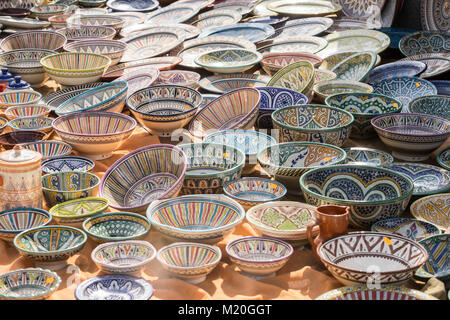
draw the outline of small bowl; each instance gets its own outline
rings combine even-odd
[[[375,65],[377,58],[376,52],[368,51],[366,52],[360,52],[352,55],[341,62],[335,66],[332,70],[336,75],[336,80],[342,80],[364,82]]]
[[[274,128],[279,130],[279,142],[306,141],[331,144],[339,147],[343,145],[350,135],[351,129],[354,122],[354,117],[350,112],[337,108],[322,105],[306,104],[307,105],[288,106],[275,110],[271,115]]]
[[[437,235],[442,233],[438,227],[431,223],[414,219],[404,218],[395,218],[391,219],[382,220],[378,221],[371,226],[371,231],[390,233],[396,234],[410,239],[415,241],[419,241],[432,236]]]
[[[245,210],[238,202],[222,194],[214,195],[198,194],[200,195],[188,195],[170,199],[154,201],[148,206],[146,214],[153,227],[171,241],[186,241],[208,243],[212,244],[220,242],[227,235],[231,233],[237,225],[241,223],[245,216]],[[199,214],[190,214],[190,212],[196,212]]]
[[[273,76],[277,72],[288,65],[299,61],[304,60],[308,61],[312,63],[314,67],[318,67],[322,63],[322,59],[318,56],[312,53],[304,52],[275,53],[264,53],[261,61],[260,62],[262,68],[268,75]]]
[[[226,251],[231,261],[239,267],[244,274],[258,280],[269,277],[274,277],[277,271],[281,269],[288,261],[294,251],[292,245],[284,241],[272,238],[262,237],[244,237],[235,240],[227,244]]]
[[[53,130],[52,124],[53,118],[44,117],[36,116],[31,117],[20,117],[9,121],[7,125],[13,130],[22,131],[36,131],[46,133],[46,134]]]
[[[66,27],[55,31],[67,38],[67,41],[98,40],[112,40],[116,34],[116,30],[113,28],[105,26],[80,26],[76,27]],[[1,42],[0,45],[1,48]]]
[[[428,222],[433,224],[439,227],[443,231],[450,227],[450,193],[442,193],[423,197],[415,201],[411,204],[410,209],[411,215],[415,218],[419,220]]]
[[[166,71],[161,71],[158,77],[154,83],[154,85],[173,85],[186,86],[194,89],[198,89],[198,83],[201,77],[201,75],[196,72],[183,70],[170,70]]]
[[[79,14],[74,14],[66,20],[69,27],[76,26],[103,26],[113,28],[118,34],[122,27],[125,22],[125,19],[117,16],[107,15],[101,15],[91,14],[87,15]]]
[[[395,61],[397,62],[387,63],[379,66],[375,68],[370,72],[367,82],[372,84],[379,81],[390,78],[394,78],[400,76],[414,77],[418,77],[427,69],[427,65],[420,61]]]
[[[101,54],[110,58],[111,62],[110,66],[113,66],[119,63],[126,49],[127,45],[125,42],[118,40],[100,40],[92,40],[76,41],[68,43],[64,46],[64,50],[71,52],[81,52]]]
[[[66,260],[82,250],[86,243],[87,239],[86,233],[81,230],[75,228],[64,226],[53,226],[49,225],[26,230],[18,234],[14,239],[14,245],[21,255],[34,262],[36,266],[52,270],[59,270],[65,268],[67,264]]]
[[[51,158],[46,160],[41,163],[42,170],[44,174],[62,172],[72,171],[81,172],[89,172],[95,167],[95,163],[91,160],[83,157],[71,156],[62,156],[58,157]]]
[[[206,280],[207,275],[218,265],[222,257],[221,251],[219,247],[205,244],[190,243],[184,242],[177,242],[161,248],[157,254],[157,258],[165,270],[177,277],[192,284],[198,284]],[[178,259],[179,254],[183,257],[191,257],[186,259]]]
[[[315,300],[438,300],[438,299],[430,295],[414,289],[410,289],[403,286],[384,286],[369,288],[365,285],[361,286],[349,286],[336,289],[330,291],[317,297]]]
[[[89,112],[78,112],[65,115],[59,117],[53,121],[53,127],[63,141],[69,143],[72,147],[83,155],[94,160],[100,160],[109,158],[113,156],[113,152],[119,148],[123,142],[131,136],[136,126],[136,121],[129,116],[120,113],[100,111],[96,112],[93,111]]]
[[[51,112],[50,108],[44,105],[26,105],[24,106],[15,106],[9,107],[5,110],[5,114],[8,119],[11,120],[18,118],[27,117],[46,117]]]
[[[440,95],[430,95],[418,97],[414,99],[409,103],[408,108],[409,113],[416,113],[432,115],[438,115],[443,118],[450,121],[450,96]]]
[[[27,31],[15,33],[10,35],[3,39],[0,43],[0,49],[6,52],[14,50],[33,49],[42,49],[55,51],[59,51],[63,47],[67,40],[65,36],[55,31],[50,31],[37,30],[33,31]]]
[[[14,106],[22,106],[35,105],[39,102],[43,95],[35,91],[25,90],[18,90],[20,91],[8,92],[4,92],[0,93],[0,113],[4,113],[7,108]]]
[[[218,50],[209,51],[200,55],[194,59],[195,64],[211,72],[220,73],[232,73],[243,72],[250,69],[261,61],[262,57],[262,54],[258,52],[245,49],[220,49]]]
[[[394,162],[394,158],[388,153],[380,150],[362,147],[352,147],[348,148],[343,148],[347,155],[345,163],[348,164],[359,164],[369,166],[377,166],[389,164]]]
[[[227,74],[218,74],[205,77],[200,80],[199,83],[200,88],[212,93],[221,94],[226,93],[233,90],[245,87],[262,87],[266,86],[271,77],[264,75],[258,74],[236,73],[229,73]]]
[[[450,234],[444,234],[440,235],[436,235],[419,241],[420,245],[424,246],[428,253],[429,259],[415,272],[415,277],[425,282],[426,282],[431,278],[436,278],[444,282],[446,282],[450,277],[450,267],[448,262],[450,254]]]
[[[45,133],[37,131],[15,131],[6,133],[0,135],[0,145],[4,147],[7,150],[12,149],[16,145],[24,143],[42,141],[46,135]]]
[[[67,27],[67,20],[71,15],[72,17],[72,13],[68,13],[64,14],[60,14],[49,17],[48,20],[50,22],[53,29],[61,29]]]
[[[0,300],[43,300],[50,296],[53,292],[57,290],[61,283],[61,279],[57,273],[39,268],[28,268],[24,269],[19,269],[5,273],[0,276],[0,281],[3,285],[0,289]]]
[[[95,215],[104,213],[108,208],[108,200],[102,198],[96,197],[86,197],[88,198],[83,198],[72,200],[57,204],[50,209],[49,212],[57,224],[70,226],[82,229],[82,225],[85,220]]]
[[[38,152],[42,155],[43,160],[55,158],[56,157],[68,155],[72,152],[72,147],[68,144],[61,141],[55,140],[50,140],[46,141],[41,141],[21,144],[22,147],[31,150]]]
[[[394,157],[406,161],[421,161],[426,160],[433,151],[441,146],[446,140],[450,134],[450,121],[433,115],[429,115],[408,113],[401,113],[399,114],[389,114],[377,116],[371,120],[371,124],[375,129],[382,142],[393,149],[392,153]]]
[[[62,4],[44,4],[46,5],[41,5],[35,6],[30,9],[31,16],[36,17],[40,20],[42,20],[47,21],[50,17],[58,14],[62,14],[66,13],[69,9],[69,6]]]
[[[329,80],[327,81],[322,81],[314,84],[313,88],[314,96],[317,101],[321,103],[325,103],[326,98],[333,94],[358,92],[363,93],[373,93],[373,87],[365,83],[353,81],[335,80]]]
[[[33,208],[15,208],[0,212],[0,239],[1,239],[7,242],[12,243],[16,235],[25,230],[37,227],[44,226],[48,225],[52,219],[52,216],[46,211],[41,209]]]
[[[100,182],[100,180],[96,175],[85,172],[60,172],[43,175],[42,179],[42,188],[45,200],[48,207],[52,207],[56,204],[71,200],[93,196],[96,189]]]
[[[450,148],[446,148],[438,153],[437,158],[437,162],[444,168],[448,170],[450,170]]]
[[[108,273],[119,274],[130,274],[128,275],[138,274],[156,257],[157,251],[153,245],[146,241],[132,240],[127,241],[111,242],[98,245],[91,253],[91,258],[101,271]]]
[[[332,71],[319,69],[315,69],[314,74],[314,83],[318,83],[322,81],[328,81],[336,79],[337,77],[336,73],[335,73]]]
[[[87,219],[82,223],[83,230],[87,233],[90,238],[96,242],[101,243],[143,239],[147,235],[150,230],[151,226],[150,222],[143,216],[139,214],[128,212],[110,212],[94,216]]]

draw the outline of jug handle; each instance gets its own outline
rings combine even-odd
[[[307,238],[309,242],[312,247],[313,251],[317,248],[314,247],[316,247],[314,243],[313,233],[313,229],[315,226],[319,224],[319,222],[315,219],[307,225],[306,232]],[[318,235],[317,236],[318,238]]]

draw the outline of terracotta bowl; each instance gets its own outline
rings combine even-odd
[[[42,95],[36,91],[22,90],[12,92],[4,92],[0,93],[0,113],[4,113],[7,108],[14,106],[19,106],[36,105],[42,97]]]
[[[52,216],[46,211],[41,209],[33,208],[15,208],[0,212],[0,239],[4,240],[11,243],[16,235],[25,230],[37,227],[48,225],[52,219]]]
[[[10,35],[3,39],[0,43],[0,48],[5,52],[14,50],[33,49],[41,49],[57,51],[63,47],[67,40],[65,36],[55,31],[40,31],[27,31],[15,33]]]
[[[9,107],[5,110],[5,114],[8,119],[11,120],[20,117],[27,117],[38,116],[43,117],[47,116],[51,112],[50,108],[44,105],[26,105],[24,106],[15,106]]]
[[[56,140],[49,140],[45,141],[40,141],[28,143],[21,144],[22,147],[31,150],[38,152],[42,154],[42,159],[44,160],[67,155],[72,152],[72,147],[68,144],[64,142]]]
[[[125,51],[127,46],[125,42],[118,40],[84,40],[82,41],[76,41],[68,43],[64,46],[64,49],[69,52],[83,52],[100,54],[108,57],[112,60],[110,66],[113,66],[119,63]]]
[[[382,286],[379,288],[369,288],[365,285],[363,286],[349,286],[336,289],[330,291],[317,297],[315,300],[437,300],[437,298],[414,289],[410,289],[403,286]]]
[[[112,40],[116,34],[116,30],[113,28],[105,26],[78,26],[73,27],[66,27],[55,31],[66,37],[67,41],[102,40]]]
[[[4,148],[8,150],[13,148],[14,146],[19,144],[31,142],[35,142],[43,140],[46,134],[42,132],[36,131],[14,131],[6,133],[0,135],[0,145],[4,147]]]

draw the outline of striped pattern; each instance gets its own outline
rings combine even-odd
[[[419,243],[424,246],[427,251],[429,255],[428,259],[425,263],[418,271],[419,276],[425,273],[430,273],[429,277],[433,276],[443,280],[448,278],[450,275],[450,267],[449,263],[450,247],[450,234],[443,234],[430,237],[420,241]]]
[[[0,93],[0,108],[5,109],[12,106],[29,105],[35,104],[41,99],[42,95],[40,93],[33,91],[22,90],[16,91],[6,92]]]
[[[20,49],[35,48],[40,49],[44,49],[57,51],[63,47],[67,40],[65,36],[57,32],[53,31],[27,31],[23,32],[15,33],[3,39],[0,43],[0,48],[4,51],[8,51]]]
[[[216,246],[212,246],[201,244],[183,244],[175,244],[161,249],[158,253],[158,257],[161,262],[172,267],[177,267],[190,268],[201,267],[216,263],[220,260],[221,255],[218,253],[218,249]]]
[[[68,144],[61,141],[53,140],[43,141],[23,144],[21,146],[27,149],[36,151],[42,154],[43,159],[50,159],[55,157],[67,155],[72,152],[72,147]]]
[[[257,263],[272,262],[276,260],[289,258],[289,257],[293,252],[293,248],[286,242],[279,240],[261,237],[243,237],[245,238],[238,239],[228,244],[226,248],[228,254],[235,260],[240,260]]]
[[[257,202],[270,201],[277,200],[283,197],[286,193],[286,189],[281,183],[267,179],[261,178],[251,178],[247,177],[231,181],[224,186],[224,193],[230,196],[239,200],[251,202]]]
[[[38,116],[42,117],[46,116],[50,113],[51,109],[43,105],[32,105],[28,106],[16,106],[10,107],[5,110],[5,114],[9,120],[20,117],[27,117]]]
[[[51,220],[51,215],[46,211],[41,209],[33,208],[17,208],[13,209],[7,210],[0,212],[0,238],[8,241],[12,241],[15,236],[23,230],[27,230],[31,228],[47,225]]]
[[[44,57],[41,61],[41,63],[44,67],[44,68],[53,70],[77,72],[84,71],[91,71],[108,67],[110,63],[110,59],[104,56],[96,54],[91,53],[73,52],[67,53],[61,53],[48,56]]]
[[[382,286],[379,288],[374,288],[370,289],[365,286],[350,286],[348,287],[344,287],[330,291],[316,298],[315,300],[437,300],[436,298],[417,290],[407,288],[403,286]]]
[[[108,56],[111,60],[111,66],[115,65],[119,62],[123,55],[127,46],[123,41],[113,40],[86,40],[84,41],[76,41],[65,45],[64,49],[69,52],[81,52],[94,53],[103,55]]]

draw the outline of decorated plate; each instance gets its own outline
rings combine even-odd
[[[419,77],[424,78],[434,77],[438,75],[443,74],[450,71],[450,53],[446,54],[442,53],[432,53],[430,54],[422,54],[410,56],[399,61],[420,61],[426,64],[427,68]]]
[[[404,28],[396,28],[389,27],[385,28],[381,28],[377,29],[377,30],[386,34],[390,37],[390,43],[389,47],[394,49],[398,49],[400,40],[405,36],[412,33],[416,32],[418,31],[414,29]]]
[[[371,226],[372,231],[397,234],[408,238],[415,241],[419,241],[423,239],[427,238],[431,236],[441,234],[441,232],[439,228],[433,224],[428,222],[422,221],[416,219],[402,218],[392,218],[378,221]]]
[[[106,4],[108,7],[116,11],[140,12],[147,12],[155,9],[159,6],[159,2],[156,0],[109,0]]]
[[[306,18],[290,20],[286,22],[284,26],[276,29],[274,35],[270,38],[287,38],[301,36],[312,36],[317,35],[323,32],[329,28],[333,24],[333,20],[331,18],[319,17],[313,17],[309,18]]]
[[[319,68],[322,69],[331,70],[338,64],[354,54],[359,53],[357,52],[341,52],[339,53],[331,54],[323,59],[323,62]],[[379,65],[381,61],[381,57],[377,54],[377,59],[375,63],[375,66]]]
[[[335,66],[331,71],[335,73],[337,81],[338,80],[363,81],[368,75],[373,68],[375,64],[376,60],[376,54],[369,51],[355,54],[344,60],[340,63]]]
[[[212,92],[221,94],[229,91],[235,89],[243,87],[260,87],[266,86],[269,81],[271,77],[263,75],[251,74],[238,73],[236,74],[224,74],[209,76],[204,78],[199,81],[199,86],[205,90]]]
[[[67,87],[67,88],[59,90],[48,95],[42,98],[40,102],[48,106],[51,110],[55,110],[58,106],[67,100],[76,96],[86,91],[97,87],[105,84],[105,82],[97,82],[95,83],[91,83],[80,85]]]
[[[393,156],[386,152],[380,150],[361,147],[352,147],[348,148],[344,148],[347,154],[346,163],[351,164],[358,164],[365,165],[378,166],[393,163],[394,161]]]
[[[115,81],[126,81],[128,86],[127,95],[128,97],[135,92],[141,89],[152,85],[157,79],[160,73],[159,69],[152,67],[141,67],[133,71],[129,72],[122,76],[116,79]]]
[[[339,3],[342,7],[342,11],[346,16],[360,18],[367,18],[370,16],[372,16],[378,12],[381,12],[385,4],[386,0],[338,0]]]
[[[318,52],[327,46],[327,41],[323,38],[312,36],[301,36],[293,38],[277,38],[272,40],[268,40],[258,43],[258,51],[261,53],[279,53],[298,52],[302,52],[317,53]]]
[[[215,9],[217,10],[212,10],[202,14],[198,14],[198,20],[192,22],[192,25],[200,29],[207,28],[213,26],[220,26],[233,25],[237,23],[241,20],[242,16],[241,14],[235,11],[229,10]]]
[[[431,95],[427,96],[423,96],[416,98],[409,103],[408,108],[409,113],[416,113],[434,115],[439,115],[439,117],[443,118],[450,121],[450,96],[440,95]]]
[[[332,14],[341,11],[342,7],[338,4],[330,1],[324,1],[318,0],[314,1],[308,0],[276,0],[267,2],[267,9],[282,15],[293,17],[303,17],[320,16],[324,16]]]
[[[102,78],[109,80],[112,80],[122,76],[130,72],[137,70],[141,68],[150,66],[156,68],[160,70],[169,70],[173,68],[177,65],[182,61],[182,57],[172,56],[167,56],[163,57],[158,57],[134,61],[132,62],[120,63],[114,66],[108,68],[103,75]]]
[[[135,25],[125,28],[123,28],[119,34],[126,39],[120,39],[123,41],[132,37],[142,34],[146,33],[152,29],[161,28],[167,28],[167,25],[162,24],[144,23],[142,24]],[[171,31],[175,31],[178,33],[184,33],[183,36],[185,40],[188,40],[197,37],[200,33],[200,29],[194,26],[180,23],[181,24],[171,24],[170,27]]]
[[[402,54],[406,56],[410,56],[414,55],[430,53],[445,53],[450,54],[450,33],[445,33],[437,31],[419,31],[421,32],[412,33],[402,38],[399,43],[399,48]]]
[[[124,19],[125,21],[122,27],[121,31],[125,28],[130,26],[143,24],[146,20],[148,16],[144,13],[138,12],[115,12],[113,13],[109,13],[109,15],[114,16],[116,16]]]
[[[199,12],[199,7],[194,4],[183,3],[179,3],[181,4],[176,4],[168,6],[162,9],[158,10],[154,13],[150,15],[147,21],[148,23],[159,24],[165,24],[182,23],[192,18]]]
[[[0,23],[4,26],[9,27],[13,27],[27,29],[41,29],[47,27],[49,27],[51,23],[47,21],[38,20],[29,18],[18,18],[7,16],[0,16]]]
[[[437,156],[437,162],[444,168],[448,170],[450,170],[450,148],[449,148],[442,150]]]
[[[272,26],[266,24],[250,23],[239,23],[231,26],[227,26],[211,27],[205,29],[200,33],[199,38],[214,36],[225,36],[232,37],[240,39],[244,39],[248,41],[255,42],[262,41],[266,39],[270,36],[274,34],[275,30]]]
[[[329,33],[358,29],[370,29],[368,26],[367,19],[354,19],[346,17],[341,17],[343,18],[335,19],[332,26],[325,31]]]
[[[169,6],[181,4],[192,4],[198,7],[200,11],[201,10],[202,10],[213,5],[215,1],[213,0],[179,0],[169,4]],[[165,0],[168,1],[174,1],[172,0]]]
[[[423,30],[436,30],[444,32],[450,32],[450,16],[449,18],[450,6],[448,0],[420,0],[420,6],[421,24]]]
[[[413,77],[420,75],[427,67],[425,63],[418,61],[397,61],[390,63],[384,64],[377,67],[372,70],[367,81],[369,83],[374,83],[382,80],[396,77],[400,76]]]
[[[227,10],[231,10],[237,12],[243,16],[244,16],[250,13],[254,8],[254,4],[250,2],[240,1],[235,1],[231,2],[227,2],[216,4],[213,9]]]

